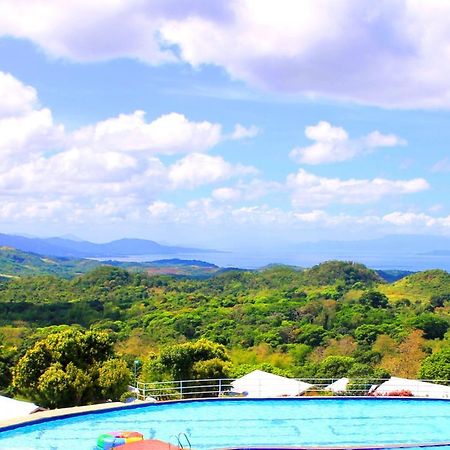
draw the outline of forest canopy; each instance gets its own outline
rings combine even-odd
[[[332,261],[305,270],[277,265],[260,271],[227,271],[205,278],[154,275],[107,266],[99,267],[86,274],[70,279],[47,275],[16,278],[0,281],[0,352],[1,390],[11,393],[19,392],[53,407],[64,385],[70,386],[77,403],[91,402],[101,398],[117,398],[125,383],[133,374],[133,362],[137,359],[143,363],[139,371],[140,378],[148,381],[187,378],[236,376],[258,368],[297,377],[377,376],[442,377],[448,373],[448,352],[450,348],[450,278],[447,272],[436,270],[413,274],[393,283],[387,283],[375,272],[362,265],[348,262]],[[107,385],[106,379],[117,379],[118,389]],[[40,364],[29,364],[31,356]]]

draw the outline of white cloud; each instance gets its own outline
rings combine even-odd
[[[5,35],[32,40],[52,55],[80,61],[90,61],[124,57],[136,58],[154,64],[181,59],[195,66],[210,64],[224,67],[233,78],[242,79],[253,85],[276,91],[314,96],[323,96],[385,106],[414,107],[450,107],[450,85],[447,75],[450,71],[450,4],[441,0],[401,0],[374,4],[355,0],[336,1],[332,0],[242,0],[230,2],[199,2],[99,0],[95,2],[84,0],[67,0],[63,2],[50,2],[22,0],[3,0],[0,4],[0,28]],[[178,45],[180,52],[173,51],[169,45]]]
[[[396,211],[388,214],[384,215],[382,219],[386,222],[396,225],[400,226],[409,225],[418,225],[419,223],[426,226],[429,226],[435,223],[435,219],[428,215],[423,213],[401,212]]]
[[[243,176],[256,173],[256,169],[250,166],[246,166],[238,164],[234,165],[226,161],[220,156],[213,156],[197,153],[193,153],[174,163],[169,169],[168,177],[173,188],[194,188],[206,184],[212,183],[230,178],[236,176]]]
[[[0,188],[6,207],[11,203],[7,198],[11,197],[20,198],[25,204],[29,201],[42,211],[50,211],[46,204],[55,204],[62,195],[73,206],[69,216],[79,218],[83,213],[90,217],[89,208],[97,211],[99,216],[108,215],[119,216],[117,211],[122,208],[130,218],[132,214],[131,209],[142,208],[162,193],[174,189],[192,188],[237,176],[243,176],[257,172],[254,168],[228,162],[220,156],[210,156],[199,153],[208,150],[229,137],[222,133],[222,125],[208,121],[194,122],[179,113],[167,114],[147,123],[143,111],[120,115],[79,129],[70,134],[65,133],[63,126],[55,123],[50,110],[46,108],[39,109],[37,94],[33,88],[24,85],[13,77],[0,73],[0,92],[14,93],[13,97],[8,97],[0,116]],[[155,154],[173,155],[179,153],[189,153],[186,157],[166,166]],[[240,127],[241,137],[249,136],[251,128]],[[35,210],[31,206],[23,209],[33,215]]]
[[[158,200],[156,200],[149,205],[147,209],[149,214],[152,218],[161,219],[165,218],[171,220],[169,219],[173,219],[172,214],[176,211],[176,207],[174,204]]]
[[[383,134],[378,131],[374,131],[363,137],[358,139],[350,139],[348,133],[341,127],[336,127],[325,121],[320,121],[317,125],[305,127],[305,136],[316,143],[306,147],[294,148],[289,154],[292,159],[299,163],[314,165],[320,164],[340,162],[352,159],[361,154],[374,151],[379,148],[405,145],[406,141],[392,134]]]
[[[270,194],[282,191],[283,187],[281,183],[271,181],[267,181],[255,178],[248,182],[240,180],[234,187],[221,187],[214,190],[211,195],[215,199],[224,202],[236,202],[242,200],[249,201],[257,200]]]
[[[51,111],[46,108],[39,109],[37,94],[34,88],[25,85],[11,75],[1,72],[0,74],[0,170],[8,170],[15,165],[19,164],[39,155],[42,151],[56,151],[63,145],[64,135],[64,126],[54,123]]]
[[[37,95],[36,91],[33,87],[25,85],[10,74],[6,73],[0,71],[0,96],[1,100],[0,105],[0,118],[13,116],[29,112],[37,105]]]
[[[40,201],[35,199],[31,200],[20,199],[20,201],[8,199],[10,200],[3,200],[0,204],[0,220],[5,221],[34,220],[51,220],[58,216],[63,217],[68,214],[68,205],[62,200],[51,200],[41,199]]]
[[[399,229],[405,232],[414,232],[421,231],[431,233],[443,233],[447,234],[450,233],[450,215],[437,217],[421,212],[413,212],[395,211],[385,215],[381,219],[382,222],[394,225]]]
[[[350,0],[338,2],[331,0],[282,0],[278,2],[267,0],[244,0],[234,3],[235,20],[220,23],[197,17],[183,18],[162,24],[163,37],[180,46],[182,58],[195,66],[207,63],[224,67],[235,78],[242,79],[253,85],[280,92],[329,97],[385,106],[410,107],[450,107],[450,83],[446,74],[450,72],[450,3],[437,0],[426,1],[406,0],[372,3]]]
[[[419,178],[408,180],[391,180],[380,178],[376,178],[371,180],[363,179],[352,179],[344,180],[337,178],[331,178],[321,177],[307,172],[302,168],[295,174],[290,174],[287,179],[286,186],[292,193],[292,202],[295,207],[300,208],[311,206],[323,206],[331,203],[352,204],[364,204],[378,201],[386,196],[409,194],[423,191],[429,188],[428,182],[424,178]]]
[[[328,215],[325,211],[321,210],[312,210],[312,211],[301,213],[298,212],[294,214],[294,217],[301,222],[314,223],[320,222],[324,223],[324,222],[328,221],[329,216]]]
[[[184,115],[177,113],[172,113],[164,115],[149,123],[145,123],[145,111],[136,111],[131,114],[123,114],[77,130],[73,135],[73,142],[78,145],[88,145],[93,148],[101,150],[130,151],[146,151],[157,154],[170,154],[206,151],[219,143],[222,138],[220,124],[215,124],[207,121],[199,122],[191,122]]]
[[[230,138],[233,140],[237,140],[247,138],[252,138],[258,135],[260,131],[258,127],[254,126],[246,127],[240,124],[236,124],[232,134],[231,134]]]
[[[374,131],[370,133],[365,137],[361,140],[363,145],[370,149],[375,149],[381,147],[393,147],[402,145],[406,145],[406,140],[400,138],[393,134],[383,134],[378,131]]]
[[[251,204],[237,207],[209,198],[190,201],[179,207],[173,204],[164,202],[153,202],[148,209],[152,221],[193,226],[206,226],[215,227],[218,223],[225,229],[237,229],[242,233],[250,232],[253,236],[263,229],[272,230],[278,230],[290,233],[300,230],[332,230],[333,234],[345,236],[350,226],[364,235],[369,231],[380,233],[405,232],[450,234],[450,216],[433,216],[420,212],[396,211],[386,214],[359,214],[337,213],[333,214],[321,209],[314,209],[303,212],[292,210],[284,210],[266,205],[257,205]]]
[[[445,173],[450,172],[450,159],[449,157],[445,157],[434,164],[432,168],[432,171],[438,173]]]
[[[66,0],[62,2],[30,1],[26,0],[5,0],[0,3],[0,28],[4,34],[20,38],[30,39],[39,45],[52,55],[80,61],[91,61],[123,57],[131,57],[145,60],[153,64],[175,59],[173,54],[160,48],[158,36],[158,26],[161,22],[161,13],[149,1],[98,0],[94,1],[80,0]]]
[[[242,194],[240,190],[240,189],[228,187],[221,187],[223,188],[218,188],[214,190],[213,189],[212,196],[213,198],[220,201],[227,202],[232,202],[237,201],[241,198]]]
[[[125,57],[136,58],[152,64],[181,60],[196,66],[210,64],[222,67],[235,79],[244,80],[251,85],[278,92],[316,97],[328,97],[390,107],[420,108],[450,107],[450,3],[442,0],[403,0],[374,2],[321,0],[238,0],[227,2],[189,2],[141,0],[96,0],[67,0],[63,2],[53,2],[22,0],[1,0],[0,5],[0,29],[4,35],[31,40],[54,56],[80,61],[93,61]]]
[[[4,158],[11,158],[16,162],[22,159],[22,154],[29,155],[36,154],[41,152],[55,150],[62,145],[64,130],[62,126],[54,124],[51,111],[47,109],[42,109],[29,112],[22,115],[9,117],[0,119],[0,155]]]

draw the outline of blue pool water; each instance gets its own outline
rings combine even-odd
[[[244,399],[193,401],[153,404],[142,407],[105,412],[93,413],[34,424],[0,432],[0,449],[41,449],[50,450],[63,449],[92,450],[99,435],[105,432],[116,430],[140,431],[147,438],[155,438],[176,443],[175,434],[184,433],[188,436],[193,448],[202,450],[235,446],[274,446],[379,445],[384,444],[450,442],[450,401],[440,400],[394,399],[320,399],[307,398],[301,399],[253,400]]]

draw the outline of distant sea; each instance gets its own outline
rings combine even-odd
[[[221,267],[230,267],[248,269],[257,269],[272,264],[284,264],[302,267],[310,267],[325,261],[335,259],[362,263],[372,269],[389,270],[397,269],[401,270],[418,271],[437,268],[450,271],[450,255],[444,255],[395,253],[371,254],[356,254],[304,253],[295,252],[261,253],[249,251],[241,252],[231,252],[209,253],[156,254],[121,257],[95,258],[101,260],[112,260],[132,262],[144,262],[167,259],[200,260],[215,264]]]

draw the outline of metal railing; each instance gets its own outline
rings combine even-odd
[[[153,398],[157,400],[170,400],[192,398],[206,398],[223,396],[232,391],[232,383],[235,379],[202,379],[200,380],[187,380],[160,382],[156,382],[146,383],[137,381],[136,385],[137,391],[136,390],[137,398],[144,400]]]
[[[450,380],[411,380],[362,378],[352,379],[347,382],[333,378],[308,378],[306,379],[291,379],[309,385],[300,385],[298,391],[294,393],[289,388],[284,395],[281,388],[276,395],[272,395],[270,386],[261,381],[257,381],[246,390],[240,390],[233,387],[234,379],[215,379],[185,380],[148,383],[137,381],[135,387],[135,396],[141,400],[170,400],[204,398],[225,397],[284,397],[307,396],[380,396],[439,398],[450,398]]]

